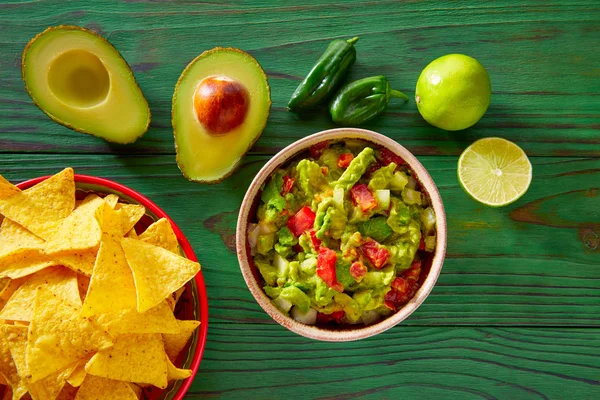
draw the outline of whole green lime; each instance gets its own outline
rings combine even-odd
[[[474,58],[461,54],[449,54],[432,61],[421,73],[416,86],[415,99],[420,113],[426,121],[432,125],[442,129],[453,131],[469,128],[477,122],[485,113],[490,103],[491,95],[491,85],[489,76],[483,65]]]

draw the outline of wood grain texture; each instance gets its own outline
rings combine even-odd
[[[426,302],[406,321],[406,325],[448,325],[557,326],[600,327],[600,277],[598,273],[600,249],[583,236],[587,233],[600,234],[600,197],[598,193],[600,178],[600,160],[580,158],[533,158],[534,179],[528,193],[516,203],[505,208],[493,209],[480,205],[469,198],[459,186],[456,176],[456,157],[422,156],[421,160],[438,186],[445,204],[449,230],[447,259],[437,284]],[[73,166],[78,173],[102,176],[129,186],[147,196],[167,211],[188,237],[201,262],[209,292],[211,321],[239,323],[250,322],[269,322],[270,318],[255,302],[244,283],[233,249],[237,211],[251,179],[269,157],[263,156],[247,156],[238,173],[222,183],[214,186],[191,184],[182,177],[175,165],[173,156],[63,155],[4,155],[0,162],[0,172],[10,180],[16,181],[56,172],[65,166]]]
[[[474,128],[458,133],[450,133],[428,126],[419,115],[413,100],[407,105],[395,104],[380,118],[366,126],[398,140],[418,155],[457,155],[474,139],[489,136],[500,136],[515,141],[531,155],[600,156],[600,52],[596,51],[600,29],[600,4],[593,0],[540,2],[536,1],[452,2],[349,1],[345,2],[307,1],[292,6],[286,1],[199,2],[163,1],[118,1],[69,2],[50,0],[0,3],[0,25],[2,30],[0,68],[0,128],[1,152],[110,153],[135,153],[170,154],[174,151],[170,118],[171,99],[176,80],[187,63],[200,53],[217,45],[239,47],[252,53],[266,69],[272,89],[273,107],[268,126],[253,152],[267,155],[303,136],[333,126],[325,111],[317,111],[303,120],[286,111],[285,106],[295,87],[332,38],[359,36],[358,60],[352,71],[352,78],[381,74],[387,75],[394,87],[412,95],[420,71],[433,59],[451,52],[466,53],[479,59],[490,72],[493,88],[492,104],[487,114]],[[107,37],[120,51],[132,67],[152,110],[153,120],[150,131],[136,146],[116,146],[71,131],[52,122],[32,104],[20,79],[20,55],[27,41],[49,25],[74,24],[88,27]]]

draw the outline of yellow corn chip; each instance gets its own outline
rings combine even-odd
[[[9,299],[15,292],[28,278],[21,278],[19,279],[10,280],[8,284],[0,292],[0,310],[2,310]]]
[[[167,378],[169,382],[173,380],[180,380],[188,378],[192,375],[192,370],[186,369],[180,369],[173,365],[173,364],[165,355],[165,357],[167,364]]]
[[[37,289],[42,286],[56,294],[66,301],[78,307],[81,307],[76,275],[70,270],[60,266],[56,266],[39,272],[31,276],[10,298],[0,313],[0,318],[7,320],[20,321],[31,321],[33,317],[34,309],[33,310]]]
[[[118,202],[119,198],[117,195],[113,194],[110,194],[105,197],[104,198],[105,203],[107,203],[110,207],[114,209]]]
[[[49,259],[37,251],[27,251],[29,252],[19,254],[16,260],[11,262],[7,265],[0,265],[0,276],[14,279],[26,277],[37,272],[52,266],[60,264],[56,261],[47,260]]]
[[[175,254],[180,255],[180,251],[178,241],[170,223],[166,218],[162,218],[151,225],[140,235],[139,239],[147,243],[166,249]]]
[[[116,339],[113,347],[96,353],[86,365],[86,372],[89,374],[118,380],[151,384],[163,389],[167,387],[167,367],[162,340],[160,334],[129,334],[120,336]]]
[[[79,252],[64,254],[55,255],[50,258],[57,260],[56,261],[60,264],[58,265],[63,265],[78,273],[90,276],[92,275],[93,269],[97,255],[97,251],[95,249],[93,250],[83,251]]]
[[[20,192],[22,191],[17,187],[13,185],[1,175],[0,176],[0,200],[4,200]]]
[[[173,362],[175,362],[177,358],[186,346],[190,338],[196,329],[200,325],[200,321],[192,320],[177,320],[180,330],[180,332],[176,334],[162,334],[165,351],[169,359]]]
[[[200,270],[200,265],[187,259],[172,253],[162,248],[135,239],[123,238],[121,242],[128,263],[133,273],[137,296],[137,308],[139,312],[143,312],[153,307],[163,301],[173,292],[180,288]]]
[[[17,327],[10,325],[0,325],[0,374],[12,389],[16,398],[22,397],[27,391],[24,381],[20,378],[18,370],[10,349],[10,340],[13,340],[13,331],[22,332],[26,338],[27,332],[27,328],[23,327]]]
[[[96,216],[100,208],[104,205],[104,201],[100,198],[96,196],[90,200],[84,202],[66,218],[62,221],[55,233],[50,237],[45,245],[45,253],[52,254],[64,252],[72,252],[91,249],[95,248],[99,245],[102,233],[99,222]]]
[[[80,296],[82,302],[84,302],[85,298],[86,297],[90,282],[90,278],[84,275],[79,275],[77,276],[79,292]]]
[[[71,374],[67,379],[67,381],[71,386],[75,387],[79,387],[82,383],[87,374],[85,371],[85,366],[90,359],[86,359],[79,361],[77,365]]]
[[[137,400],[138,398],[135,391],[134,391],[129,383],[117,380],[109,379],[92,375],[87,375],[80,388],[75,399],[78,400]]]
[[[66,377],[70,375],[77,364],[73,364],[60,371],[52,373],[43,379],[33,383],[28,379],[21,380],[31,396],[32,400],[55,400],[66,382]],[[20,376],[27,376],[28,367],[26,361],[27,329],[22,327],[12,326],[3,326],[1,329],[6,336],[13,359]]]
[[[115,208],[120,216],[122,223],[122,232],[121,236],[123,236],[133,228],[142,217],[145,213],[146,209],[142,205],[126,204],[118,203]]]
[[[28,250],[41,250],[44,246],[44,240],[35,235],[15,222],[5,217],[0,227],[0,265],[3,265],[2,261],[12,256]]]
[[[3,289],[10,284],[11,279],[9,278],[0,278],[0,291],[1,293]]]
[[[138,236],[136,231],[135,228],[133,228],[124,236],[126,237],[136,239],[138,239]]]
[[[113,336],[129,333],[134,333],[138,334],[147,333],[169,333],[174,334],[180,332],[180,327],[170,308],[166,302],[163,302],[158,305],[143,313],[139,313],[135,308],[102,314],[96,316],[97,322],[104,326],[107,331]]]
[[[167,299],[167,301],[172,310],[175,310],[175,307],[178,301],[185,290],[187,286],[184,286],[179,289],[171,294]]]
[[[14,321],[14,325],[17,326],[23,326],[27,327],[29,326],[29,322],[25,321]]]
[[[0,200],[0,213],[19,224],[41,238],[47,240],[54,232],[62,220],[68,216],[73,210],[75,205],[75,187],[73,169],[67,168],[58,174],[24,191],[16,192],[11,196]]]
[[[105,207],[103,215],[102,240],[94,268],[90,284],[82,310],[82,315],[87,316],[113,312],[125,309],[136,308],[136,291],[132,273],[120,243],[122,222],[116,211],[109,207]]]
[[[77,308],[66,302],[50,290],[40,287],[37,292],[34,308],[34,315],[29,327],[27,351],[27,362],[31,382],[35,382],[53,373],[61,370],[73,363],[97,351],[105,349],[112,345],[112,341],[109,335],[94,321],[88,318],[81,317]]]

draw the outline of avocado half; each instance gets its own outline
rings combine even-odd
[[[260,65],[251,55],[239,49],[219,47],[206,51],[196,58],[185,68],[176,85],[173,98],[172,117],[178,166],[185,177],[191,181],[205,183],[219,183],[233,172],[243,156],[252,146],[260,136],[267,122],[271,106],[270,89],[267,77]]]
[[[93,135],[115,143],[125,144],[134,142],[148,130],[151,117],[148,104],[137,83],[129,66],[115,47],[102,37],[92,31],[76,26],[58,26],[49,28],[29,41],[22,55],[22,75],[27,91],[37,106],[53,120],[76,131]]]

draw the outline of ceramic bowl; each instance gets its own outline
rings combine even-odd
[[[167,389],[147,388],[143,391],[146,399],[156,399],[182,400],[190,386],[199,368],[206,342],[208,327],[208,303],[206,289],[201,270],[195,278],[186,284],[186,288],[176,306],[175,315],[177,319],[186,320],[198,320],[202,322],[191,338],[186,349],[182,352],[175,364],[181,368],[191,369],[193,373],[190,377],[184,380],[171,382]],[[145,196],[123,185],[106,179],[90,176],[75,174],[76,192],[77,199],[82,199],[89,193],[95,193],[103,197],[109,194],[114,194],[119,196],[121,202],[143,205],[146,209],[146,213],[136,226],[136,231],[141,232],[154,222],[162,218],[168,219],[178,239],[180,247],[184,256],[193,261],[198,261],[190,244],[180,229],[163,210]],[[48,178],[47,176],[23,182],[17,185],[21,189],[26,189]]]
[[[375,335],[393,327],[408,317],[422,304],[433,288],[440,273],[445,256],[447,235],[445,210],[438,189],[427,171],[414,155],[405,148],[393,140],[376,132],[353,128],[339,128],[320,132],[304,138],[288,146],[277,154],[258,172],[245,195],[239,214],[236,235],[237,256],[243,276],[250,291],[260,306],[277,322],[288,329],[302,336],[318,340],[337,342],[357,340]],[[340,327],[323,327],[303,324],[282,313],[264,292],[262,277],[253,267],[247,235],[248,224],[252,222],[260,197],[261,189],[266,181],[276,169],[290,161],[316,144],[325,141],[337,141],[347,139],[357,139],[365,141],[377,147],[384,147],[401,157],[411,170],[413,175],[430,201],[436,215],[437,242],[435,252],[423,261],[423,267],[420,280],[421,286],[412,299],[395,313],[377,323],[367,326],[363,324]]]

